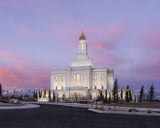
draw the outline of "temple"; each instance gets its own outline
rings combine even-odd
[[[97,99],[98,95],[100,90],[104,96],[105,94],[106,89],[108,93],[112,93],[114,82],[114,70],[106,67],[102,68],[96,68],[94,64],[94,62],[89,56],[87,51],[87,47],[88,43],[84,34],[85,33],[82,33],[79,39],[78,44],[78,51],[77,55],[75,59],[71,61],[70,66],[65,68],[64,70],[56,71],[51,72],[51,91],[55,93],[56,98],[60,98],[73,100],[90,99]]]

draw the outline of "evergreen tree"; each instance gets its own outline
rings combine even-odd
[[[39,89],[39,98],[42,98],[42,93]]]
[[[126,97],[126,102],[129,102],[129,85],[127,85],[125,97]]]
[[[55,100],[55,95],[53,91],[53,103]]]
[[[99,99],[101,102],[104,98],[102,92],[103,91],[99,91],[100,94]]]
[[[35,99],[37,99],[37,91],[35,91]]]
[[[49,93],[48,97],[50,100],[51,96],[51,92],[49,88],[49,92],[47,93]]]
[[[149,99],[150,97],[148,93],[147,96],[147,101],[151,100]]]
[[[105,91],[105,101],[106,103],[108,99],[107,98],[107,88]]]
[[[154,95],[154,90],[153,83],[150,88],[149,95],[150,102],[151,101],[153,101]]]
[[[132,94],[130,89],[129,92],[129,100],[132,101]]]
[[[0,100],[2,97],[2,86],[0,82]]]
[[[113,91],[114,102],[116,102],[118,98],[117,89],[118,91],[118,82],[117,77],[114,82],[114,86]]]
[[[111,94],[109,94],[109,98],[108,102],[110,105],[111,101]]]
[[[143,101],[144,93],[144,84],[141,88],[140,92],[140,96],[139,99],[141,103]]]
[[[43,99],[44,98],[46,97],[46,89],[44,89]]]

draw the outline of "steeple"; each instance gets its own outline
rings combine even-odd
[[[91,66],[93,69],[94,65],[93,59],[92,61],[88,55],[87,50],[87,41],[85,37],[83,31],[79,39],[78,44],[78,55],[77,55],[75,60],[71,61],[71,67],[87,66]]]
[[[86,39],[83,32],[82,31],[81,37],[80,35],[79,41],[82,40],[86,40]]]

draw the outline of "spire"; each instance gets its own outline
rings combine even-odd
[[[86,39],[83,32],[82,33],[79,39],[80,40],[86,40]]]

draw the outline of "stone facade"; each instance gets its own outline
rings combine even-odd
[[[75,60],[72,60],[70,66],[65,69],[66,70],[55,71],[51,72],[51,92],[54,92],[56,97],[58,98],[62,98],[74,100],[89,99],[87,98],[93,99],[97,99],[100,89],[105,96],[105,90],[107,90],[107,92],[111,94],[113,89],[114,81],[114,71],[113,69],[105,68],[96,68],[94,64],[94,61],[88,56],[87,49],[87,43],[88,43],[83,33],[79,39],[78,54]]]

